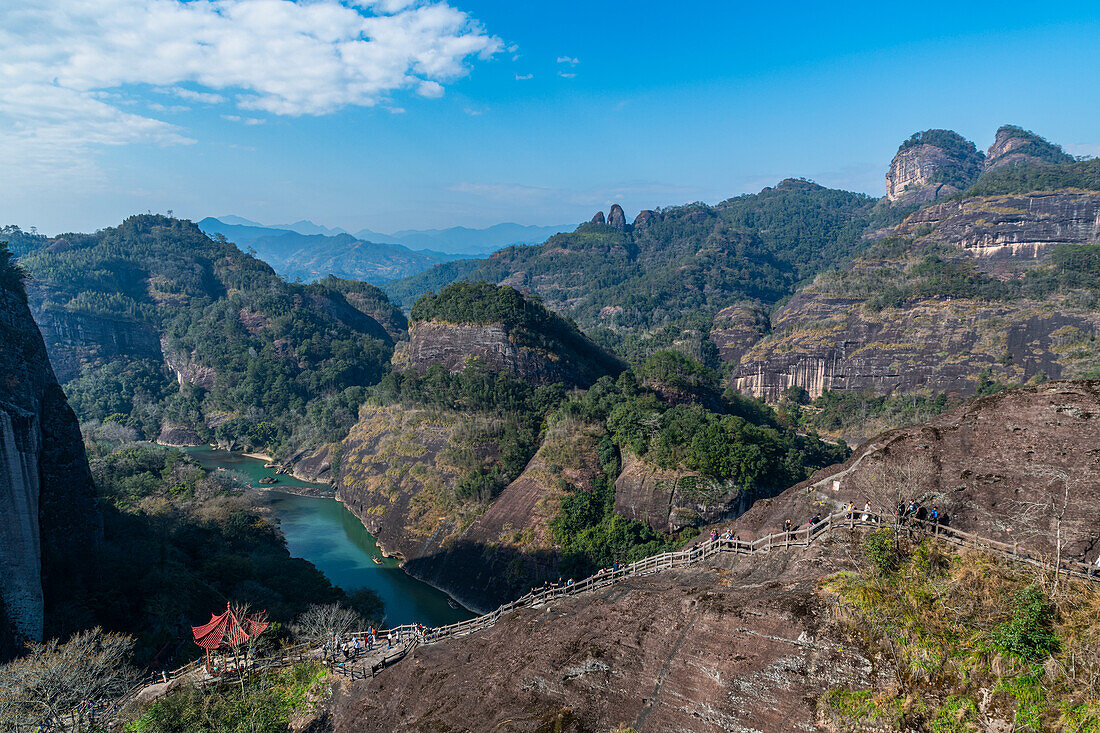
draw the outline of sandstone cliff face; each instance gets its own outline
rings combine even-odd
[[[469,359],[479,359],[490,371],[508,374],[516,378],[541,384],[558,382],[587,386],[606,373],[620,368],[614,359],[586,340],[575,349],[572,344],[556,344],[551,348],[521,344],[505,325],[499,323],[484,325],[439,323],[431,320],[411,323],[408,342],[399,345],[392,359],[396,368],[413,369],[422,375],[434,364],[440,364],[453,373],[464,369]]]
[[[355,683],[338,704],[333,723],[339,733],[400,730],[427,731],[609,731],[625,725],[640,731],[691,731],[695,732],[819,730],[819,697],[828,689],[843,685],[870,686],[877,680],[876,665],[832,623],[814,590],[816,579],[833,567],[828,557],[778,554],[749,562],[720,559],[715,567],[680,570],[632,580],[588,595],[507,616],[491,630],[467,638],[418,648],[404,661],[373,679]]]
[[[965,398],[975,393],[978,377],[984,371],[1004,381],[1026,382],[1041,373],[1050,378],[1081,376],[1096,364],[1095,340],[1100,331],[1100,314],[1051,302],[1020,301],[996,303],[962,299],[928,299],[907,302],[903,307],[869,311],[864,298],[843,298],[803,292],[774,316],[775,337],[761,341],[743,356],[732,383],[737,390],[770,400],[778,399],[785,387],[800,386],[814,399],[826,391],[871,391],[877,394],[907,393],[921,390]]]
[[[745,537],[777,531],[788,518],[798,527],[817,511],[825,515],[853,501],[860,510],[867,500],[880,510],[892,511],[898,502],[920,500],[927,508],[938,505],[948,513],[950,526],[1054,554],[1059,525],[1065,543],[1062,556],[1092,562],[1100,551],[1100,381],[1055,382],[1002,392],[942,414],[925,424],[888,431],[864,443],[843,466],[831,467],[775,498],[761,501],[732,524]]]
[[[825,273],[771,316],[772,332],[743,353],[732,383],[738,390],[775,400],[786,386],[801,386],[814,398],[826,390],[847,391],[871,390],[877,394],[923,390],[966,396],[973,394],[978,375],[985,370],[1002,379],[1025,382],[1041,373],[1050,378],[1070,378],[1084,375],[1097,365],[1096,337],[1100,330],[1100,320],[1091,304],[1070,294],[1057,294],[1042,302],[1025,298],[997,301],[944,296],[910,299],[878,309],[869,305],[884,289],[905,283],[910,262],[906,259],[856,260],[841,273]],[[1100,243],[1100,193],[1060,192],[1056,193],[976,198],[934,205],[917,212],[894,230],[896,234],[915,239],[912,255],[939,246],[944,257],[974,263],[980,271],[1003,280],[1021,276],[1028,268],[1042,264],[1055,246]]]
[[[1040,258],[1057,244],[1100,244],[1100,192],[1056,192],[974,198],[934,205],[916,212],[895,229],[897,234],[914,235],[932,228],[926,237],[930,241],[944,243],[971,257],[999,260],[1032,260]]]
[[[36,308],[33,315],[41,331],[50,361],[58,380],[64,383],[80,375],[82,369],[89,365],[97,365],[122,357],[161,361],[160,339],[157,333],[146,325],[131,321],[118,320],[85,313],[72,312],[50,308]]]
[[[488,610],[521,594],[531,576],[550,575],[559,558],[547,531],[550,519],[556,514],[562,494],[559,478],[574,485],[589,486],[599,466],[595,447],[598,436],[593,427],[577,426],[552,430],[523,473],[487,506],[458,498],[455,491],[466,456],[487,456],[496,450],[495,440],[470,440],[482,418],[435,410],[364,406],[359,421],[344,442],[336,495],[378,538],[385,551],[402,556],[407,572],[449,592],[470,608]]]
[[[886,175],[888,201],[900,204],[924,204],[960,191],[974,181],[983,169],[983,156],[969,143],[953,132],[942,130],[930,130],[915,135],[901,147],[893,159]]]
[[[0,562],[2,607],[16,638],[38,640],[51,631],[50,611],[62,598],[65,583],[80,584],[75,570],[94,553],[100,532],[96,498],[77,422],[53,374],[42,337],[33,320],[22,292],[0,285],[0,511]],[[13,650],[0,648],[0,657]]]
[[[624,450],[622,470],[615,483],[615,511],[625,517],[642,521],[658,531],[669,533],[678,531],[685,527],[705,525],[727,519],[746,510],[750,503],[748,495],[734,488],[711,480],[689,471],[662,469]]]

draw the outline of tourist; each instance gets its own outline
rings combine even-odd
[[[862,521],[867,522],[871,521],[872,513],[872,507],[869,501],[864,503],[865,504],[861,518]]]
[[[393,648],[393,632],[391,631],[387,633],[387,648],[388,650]]]
[[[710,534],[710,539],[709,541],[713,543],[714,542],[718,539],[718,533],[716,530],[712,530]]]
[[[821,517],[819,513],[816,513],[810,518],[809,523],[812,528],[816,525],[821,522]]]
[[[783,532],[789,535],[792,530],[792,523],[790,519],[785,519],[783,525]]]
[[[360,654],[362,649],[362,645],[359,637],[356,637],[354,643],[354,654],[355,658],[358,658]]]
[[[933,524],[938,525],[940,520],[940,512],[938,506],[934,505],[930,515],[930,519]]]
[[[855,507],[854,502],[850,501],[847,505],[846,510],[846,518],[850,520],[855,519]]]

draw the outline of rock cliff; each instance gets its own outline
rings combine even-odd
[[[642,521],[660,532],[671,533],[686,527],[695,527],[713,523],[743,512],[750,504],[750,498],[746,493],[686,470],[666,470],[639,458],[629,451],[624,451],[622,470],[615,483],[615,511],[625,517]]]
[[[886,175],[887,189],[887,199],[896,204],[923,204],[962,190],[975,181],[983,170],[984,158],[973,144],[952,131],[944,130],[928,130],[915,134],[901,145],[893,159]]]
[[[481,283],[453,283],[438,294],[427,294],[412,308],[408,342],[395,351],[393,362],[396,368],[413,370],[422,375],[438,363],[452,373],[463,371],[470,360],[477,360],[489,371],[540,384],[563,383],[572,386],[587,386],[603,375],[620,373],[625,365],[578,330],[575,325],[536,302],[532,302],[514,288]]]
[[[716,314],[709,336],[710,341],[717,347],[720,360],[725,363],[736,365],[747,350],[765,336],[770,329],[770,320],[766,310],[760,304],[748,302],[723,309]]]
[[[77,422],[52,371],[41,334],[33,321],[21,283],[6,260],[7,251],[0,246],[0,475],[0,570],[3,575],[2,608],[13,633],[0,635],[12,639],[38,640],[59,630],[56,612],[64,599],[65,588],[79,588],[85,564],[92,559],[101,531],[96,498]],[[13,649],[0,649],[0,657],[9,655]]]
[[[422,374],[434,364],[441,364],[451,372],[462,371],[470,359],[479,360],[491,371],[542,384],[561,382],[574,385],[589,385],[616,363],[610,355],[602,355],[594,344],[584,344],[586,353],[577,353],[562,345],[556,349],[516,343],[510,328],[504,324],[452,324],[428,321],[412,323],[409,330],[409,341],[398,346],[392,362],[398,369],[412,369]]]
[[[588,487],[599,468],[596,449],[599,431],[591,426],[569,424],[552,428],[526,469],[487,505],[457,496],[456,490],[462,466],[469,456],[488,457],[497,449],[491,426],[482,424],[487,418],[436,410],[365,406],[343,446],[336,496],[366,525],[387,552],[403,557],[407,572],[451,593],[470,608],[488,610],[519,595],[532,578],[553,574],[559,557],[547,530],[563,493],[562,482]]]
[[[1057,382],[1005,391],[959,407],[920,425],[888,431],[862,444],[845,464],[824,469],[810,479],[772,499],[760,501],[732,524],[745,537],[777,531],[788,518],[798,527],[815,513],[829,514],[851,501],[860,509],[869,500],[877,510],[891,511],[898,503],[919,500],[928,508],[937,505],[947,512],[950,526],[1053,554],[1055,537],[1063,537],[1063,557],[1093,562],[1100,550],[1100,451],[1100,381]]]
[[[819,722],[820,696],[839,685],[871,686],[880,675],[877,666],[832,623],[814,587],[820,577],[834,567],[829,557],[777,555],[750,561],[720,561],[718,567],[678,570],[629,581],[591,594],[506,616],[494,629],[464,639],[418,648],[406,660],[374,679],[354,684],[340,700],[332,720],[335,732],[344,733],[397,730],[430,731],[480,731],[484,730],[604,732],[629,727],[641,731],[691,731],[695,732],[816,730]]]
[[[59,381],[63,383],[79,376],[83,370],[91,369],[121,358],[162,361],[160,336],[151,326],[139,322],[47,307],[35,307],[32,312],[44,340],[51,364]],[[31,303],[37,305],[45,299],[45,294],[37,292],[32,284]]]
[[[740,390],[773,400],[788,386],[801,386],[814,398],[826,390],[847,391],[870,390],[878,394],[924,391],[971,396],[981,372],[1022,383],[1038,376],[1061,378],[1084,376],[1097,366],[1097,352],[1093,347],[1100,323],[1090,297],[1073,288],[1014,290],[1029,270],[1045,266],[1052,277],[1058,274],[1050,259],[1059,246],[1100,243],[1100,193],[1066,191],[973,198],[933,205],[915,213],[894,230],[893,251],[854,261],[842,270],[821,275],[771,316],[771,333],[743,353],[731,384]],[[947,280],[944,271],[965,279]]]

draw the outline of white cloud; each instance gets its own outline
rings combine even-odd
[[[226,98],[219,94],[197,91],[182,87],[176,86],[159,90],[167,94],[171,94],[185,100],[206,104],[217,104],[225,102]]]
[[[133,93],[147,86],[185,100],[208,104],[232,101],[240,108],[282,115],[323,115],[344,107],[384,105],[399,90],[412,90],[425,97],[441,97],[446,83],[468,74],[470,61],[494,55],[504,45],[465,13],[440,0],[382,0],[352,3],[335,0],[23,0],[0,3],[0,146],[6,151],[0,164],[39,162],[48,165],[83,157],[96,146],[138,143],[173,144],[194,142],[176,126],[122,108],[133,103]]]
[[[444,89],[442,85],[437,82],[429,80],[421,81],[417,88],[417,93],[426,98],[438,98],[444,95]]]
[[[228,121],[240,123],[251,126],[256,125],[264,124],[266,120],[258,118],[243,117],[239,115],[227,115],[221,115],[221,118]]]
[[[579,62],[579,59],[575,57],[563,56],[559,56],[557,59],[557,63],[562,64],[567,64],[572,66],[576,66]]]
[[[559,76],[563,78],[570,79],[574,78],[578,75],[574,74],[576,73],[559,72]]]
[[[516,73],[515,78],[517,81],[528,80],[532,79],[534,75],[530,73],[521,75]]]

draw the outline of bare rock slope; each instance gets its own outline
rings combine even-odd
[[[940,415],[924,424],[889,431],[864,443],[845,464],[824,469],[810,479],[776,497],[758,502],[732,525],[745,536],[779,531],[785,519],[799,526],[815,513],[828,514],[851,502],[861,509],[868,500],[877,511],[892,512],[898,502],[920,501],[928,508],[939,505],[955,528],[1053,553],[1057,537],[1062,536],[1062,556],[1092,562],[1100,551],[1100,391],[1100,380],[1057,382],[1001,392]]]

